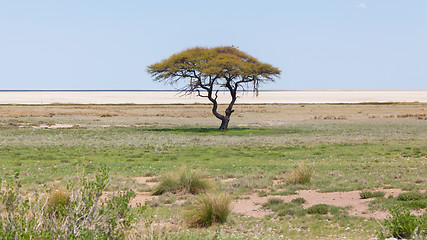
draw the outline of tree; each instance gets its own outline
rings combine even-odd
[[[154,79],[154,81],[162,82],[166,84],[176,85],[185,80],[185,85],[179,89],[186,94],[197,94],[198,96],[207,98],[213,103],[212,112],[215,116],[222,121],[219,130],[227,130],[231,114],[234,112],[233,107],[238,97],[238,90],[246,91],[250,88],[258,95],[259,83],[272,82],[280,75],[280,70],[269,64],[264,63],[232,46],[225,47],[206,48],[200,47],[190,48],[174,55],[158,63],[148,66],[148,72]],[[228,91],[231,96],[231,100],[226,110],[224,115],[218,113],[218,92],[221,90]]]

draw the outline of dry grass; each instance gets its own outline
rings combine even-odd
[[[216,223],[222,224],[226,222],[228,217],[231,212],[231,208],[230,205],[232,201],[231,196],[227,193],[223,192],[218,194],[216,193],[210,193],[200,196],[196,205],[192,209],[187,212],[186,217],[188,224],[193,227],[197,226],[204,227],[208,227]]]
[[[290,184],[306,184],[310,183],[313,174],[313,170],[312,167],[307,166],[304,164],[299,164],[297,168],[292,171],[288,177],[287,176],[286,182]]]
[[[48,202],[49,207],[54,208],[59,207],[57,206],[67,205],[70,201],[70,194],[68,190],[62,186],[60,186],[53,188],[49,193],[48,198]]]

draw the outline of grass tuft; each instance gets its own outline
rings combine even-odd
[[[60,205],[65,205],[69,203],[70,199],[70,194],[68,190],[62,186],[57,186],[59,187],[54,188],[49,192],[48,203],[49,206]]]
[[[217,194],[211,193],[202,195],[198,199],[198,203],[189,210],[186,215],[186,219],[190,226],[197,227],[207,227],[211,226],[216,223],[222,224],[226,222],[228,217],[231,212],[231,208],[230,205],[232,201],[231,197],[228,193],[222,192],[224,193]]]
[[[307,201],[303,198],[301,197],[293,199],[292,198],[291,203],[293,203],[299,205],[303,204]]]
[[[175,193],[180,192],[186,193],[187,192],[191,194],[197,194],[211,188],[211,184],[208,181],[204,180],[202,174],[198,172],[193,170],[189,170],[185,168],[181,168],[177,173],[169,173],[164,175],[159,179],[161,183],[157,186],[152,194],[155,195],[161,195],[167,192]]]
[[[380,191],[374,192],[367,191],[364,191],[360,192],[360,195],[361,199],[366,199],[378,197],[384,197],[385,193],[385,192]]]
[[[316,204],[318,205],[314,205],[308,208],[307,211],[308,214],[317,214],[324,215],[329,213],[330,207],[329,205],[323,204]]]
[[[291,172],[287,180],[288,183],[291,184],[306,184],[310,183],[312,175],[313,175],[313,169],[310,167],[306,166],[303,164],[299,164],[298,167]]]

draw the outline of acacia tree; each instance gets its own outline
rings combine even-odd
[[[197,47],[188,49],[174,55],[158,63],[148,66],[148,72],[154,79],[154,81],[162,82],[166,84],[176,85],[184,81],[184,86],[179,89],[186,94],[197,94],[198,96],[207,98],[213,103],[212,112],[215,116],[222,121],[219,130],[227,130],[231,114],[234,112],[233,107],[238,97],[238,90],[246,91],[251,88],[258,95],[259,83],[272,82],[280,75],[280,70],[269,64],[264,63],[232,46],[230,47],[221,47],[209,48]],[[231,96],[231,100],[226,110],[224,115],[218,113],[218,92],[221,90],[228,91]]]

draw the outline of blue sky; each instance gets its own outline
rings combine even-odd
[[[247,0],[187,1],[143,1],[78,0],[68,1],[0,0],[0,89],[153,89],[172,88],[158,83],[154,83],[146,72],[146,66],[187,48],[197,46],[213,46],[234,45],[262,61],[272,64],[283,71],[281,78],[275,83],[263,86],[263,88],[308,89],[427,89],[427,0],[400,1],[396,0],[300,0],[255,1]]]

